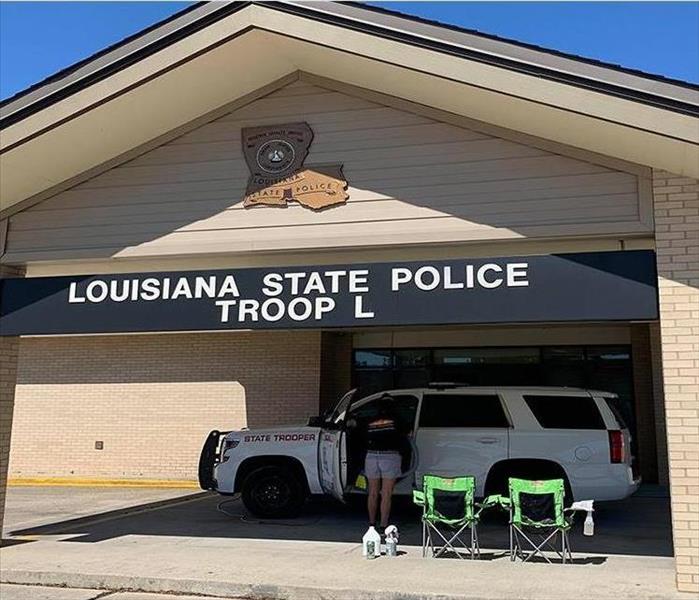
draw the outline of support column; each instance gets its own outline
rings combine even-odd
[[[5,504],[11,433],[19,346],[19,337],[6,337],[0,336],[0,531],[1,533],[4,519]],[[9,277],[17,277],[23,274],[22,269],[0,265],[0,280]]]
[[[667,437],[663,380],[662,354],[660,330],[660,323],[650,323],[649,328],[651,362],[653,402],[655,417],[656,443],[657,450],[658,484],[669,488],[669,473],[668,458]]]
[[[649,323],[633,323],[630,328],[632,352],[634,397],[636,421],[636,429],[633,433],[636,437],[637,458],[640,473],[644,482],[651,483],[658,483],[658,474],[655,411],[654,409],[652,357],[650,343]]]
[[[326,409],[335,405],[339,399],[341,395],[349,391],[351,384],[352,338],[352,334],[343,332],[321,332],[321,354],[319,408],[319,414],[323,414]]]
[[[658,266],[663,377],[669,464],[671,501],[677,584],[680,591],[699,593],[699,182],[660,171],[653,171],[653,185],[656,249]]]

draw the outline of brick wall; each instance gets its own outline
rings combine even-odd
[[[660,305],[660,326],[671,495],[672,516],[678,588],[683,591],[699,593],[699,182],[660,171],[654,171],[653,184]]]
[[[319,392],[320,333],[314,332],[228,332],[214,333],[34,338],[22,338],[20,347],[10,465],[11,476],[195,479],[200,446],[211,429],[269,426],[303,421],[310,415],[317,413]],[[95,449],[95,442],[103,442],[103,450]]]
[[[8,458],[10,450],[16,377],[19,343],[19,337],[0,337],[0,533],[3,524],[8,466]],[[22,270],[0,264],[0,280],[7,277],[16,277],[22,275]]]

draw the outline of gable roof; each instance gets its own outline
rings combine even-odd
[[[699,117],[698,85],[529,44],[357,2],[329,3],[318,10],[320,3],[284,2],[256,2],[273,10],[291,12],[334,23],[344,27],[357,28],[375,35],[402,40],[413,45],[424,46],[441,52],[456,53],[463,57],[617,96]],[[199,2],[70,66],[0,102],[0,128],[10,125],[50,104],[63,98],[217,21],[255,2],[246,1],[225,3]]]
[[[303,70],[321,75],[350,79],[349,83],[454,112],[601,153],[699,177],[699,86],[675,81],[495,37],[355,3],[293,2],[263,2],[199,3],[64,70],[3,102],[0,108],[0,169],[16,168],[29,163],[46,165],[46,157],[72,137],[83,135],[98,125],[110,130],[109,118],[118,119],[123,113],[116,109],[124,95],[138,96],[179,74],[179,86],[192,79],[190,67],[199,57],[219,55],[220,77],[230,76],[229,88],[213,91],[222,82],[211,82],[211,98],[198,104],[199,114],[174,105],[182,101],[164,93],[172,117],[142,128],[142,135],[125,136],[110,148],[103,142],[95,153],[45,169],[46,181],[29,184],[20,174],[6,176],[2,191],[3,210],[51,187],[126,150],[129,144],[143,143],[190,119],[247,93],[293,71]],[[607,123],[608,132],[599,135],[589,124]],[[547,128],[541,122],[547,109],[553,122]],[[614,142],[606,137],[626,135],[625,143]],[[155,111],[156,103],[132,104]],[[522,119],[528,109],[532,118]]]

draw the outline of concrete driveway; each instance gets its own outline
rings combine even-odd
[[[596,536],[582,537],[580,523],[571,538],[576,564],[568,566],[511,563],[505,554],[508,541],[505,515],[493,514],[479,528],[484,560],[472,562],[455,559],[422,559],[418,513],[407,503],[399,501],[395,519],[401,531],[401,557],[364,561],[359,542],[367,524],[362,506],[342,506],[326,500],[313,500],[301,517],[289,521],[265,522],[247,516],[240,502],[208,494],[192,494],[192,490],[172,491],[62,488],[10,488],[6,536],[12,545],[2,548],[2,582],[63,585],[76,587],[143,590],[233,596],[304,598],[433,598],[439,595],[456,598],[662,598],[683,597],[674,593],[674,573],[667,498],[640,495],[623,502],[601,505],[596,515]],[[32,516],[57,505],[57,521],[47,525],[44,517]],[[101,507],[90,517],[84,518],[88,505]]]
[[[6,512],[4,520],[3,537],[9,536],[12,531],[38,527],[43,525],[64,523],[75,519],[129,509],[137,510],[166,501],[195,494],[200,490],[111,487],[66,487],[10,486],[7,491]]]

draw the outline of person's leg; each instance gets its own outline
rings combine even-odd
[[[365,460],[364,473],[367,480],[367,505],[370,525],[375,525],[378,506],[378,498],[380,490],[380,478],[381,478],[378,461],[378,457],[375,453],[367,452]]]
[[[388,522],[390,514],[393,490],[397,479],[391,478],[383,478],[381,481],[381,503],[380,507],[381,521],[381,527],[384,528],[389,524]]]
[[[378,506],[378,501],[381,484],[381,480],[379,479],[367,478],[368,485],[367,486],[367,494],[368,492],[367,502],[369,521],[370,525],[375,525]]]

